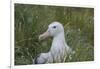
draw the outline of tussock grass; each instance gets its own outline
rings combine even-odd
[[[71,48],[77,52],[72,56],[72,60],[66,59],[66,62],[70,62],[87,61],[93,61],[94,59],[94,9],[92,8],[84,8],[76,7],[78,8],[72,7],[65,7],[45,6],[37,5],[15,4],[15,12],[14,10],[15,16],[15,30],[14,28],[15,34],[15,65],[21,65],[32,64],[32,59],[40,53],[43,52],[48,52],[50,48],[52,40],[52,38],[50,38],[46,40],[40,42],[38,39],[38,36],[45,31],[50,23],[54,21],[58,21],[62,23],[64,27],[65,31],[65,35],[66,41]]]

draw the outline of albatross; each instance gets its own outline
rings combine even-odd
[[[53,38],[50,50],[48,51],[50,52],[45,53],[41,53],[36,57],[34,58],[33,63],[34,64],[39,64],[54,63],[58,63],[65,62],[66,58],[69,57],[70,57],[71,60],[70,54],[71,55],[73,53],[72,48],[70,48],[67,44],[65,40],[64,30],[63,25],[59,22],[52,22],[48,27],[47,31],[42,34],[39,36],[39,40],[42,40],[48,37],[53,37]]]

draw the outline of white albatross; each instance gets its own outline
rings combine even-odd
[[[39,40],[42,40],[50,36],[51,37],[53,37],[53,39],[50,51],[46,53],[42,53],[37,56],[33,61],[33,64],[41,64],[52,63],[56,63],[65,62],[66,58],[67,57],[68,57],[73,53],[74,53],[72,50],[67,44],[65,40],[64,31],[63,25],[59,22],[52,22],[48,27],[47,31],[42,34],[39,36]]]

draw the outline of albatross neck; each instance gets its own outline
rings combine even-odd
[[[52,45],[57,44],[55,43],[60,44],[63,42],[65,45],[65,39],[64,32],[62,32],[57,35],[53,37],[53,40]]]

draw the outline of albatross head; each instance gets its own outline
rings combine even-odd
[[[54,37],[60,34],[60,33],[64,33],[63,25],[61,23],[57,22],[52,22],[48,27],[47,31],[42,34],[39,36],[39,40],[42,40],[50,36],[53,37]]]

